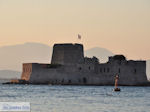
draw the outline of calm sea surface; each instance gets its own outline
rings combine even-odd
[[[0,101],[3,102],[30,102],[31,104],[31,112],[150,112],[150,87],[120,87],[122,91],[120,92],[113,92],[113,87],[111,86],[61,86],[39,85],[1,85],[0,83]]]

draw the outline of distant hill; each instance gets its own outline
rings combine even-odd
[[[20,78],[21,74],[21,72],[14,71],[10,70],[0,70],[0,79],[9,79]]]
[[[96,56],[98,59],[99,57],[100,62],[102,62],[103,63],[108,61],[108,57],[111,56],[115,55],[110,51],[104,48],[95,47],[97,48],[92,48],[85,51],[85,56],[91,57]]]
[[[52,50],[52,48],[44,44],[36,43],[27,43],[23,44],[10,46],[0,47],[0,70],[4,70],[6,69],[18,71],[22,71],[22,63],[26,63],[30,62],[28,63],[34,62],[45,63],[49,63],[50,61]]]

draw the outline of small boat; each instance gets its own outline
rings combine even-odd
[[[115,86],[114,91],[118,92],[122,90],[119,88],[118,89],[118,84],[119,76],[117,74],[115,77]]]

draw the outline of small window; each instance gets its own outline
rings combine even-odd
[[[135,75],[137,71],[135,68],[134,71]]]
[[[84,76],[83,81],[83,83],[86,84],[87,82],[87,80]]]
[[[68,83],[71,83],[71,80],[69,80]]]
[[[64,83],[64,79],[60,82]]]
[[[89,71],[91,69],[89,65]]]
[[[79,70],[82,70],[81,66],[80,68],[79,66]]]
[[[118,71],[120,73],[121,72],[120,67]]]

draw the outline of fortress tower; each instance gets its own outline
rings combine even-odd
[[[83,45],[81,44],[55,44],[53,47],[53,53],[52,57],[51,64],[62,64],[60,65],[72,64],[83,63],[84,61]]]

